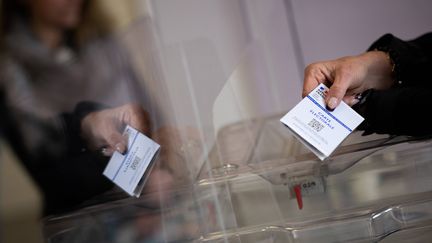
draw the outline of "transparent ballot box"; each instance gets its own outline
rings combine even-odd
[[[208,157],[194,183],[177,188],[169,192],[173,198],[154,204],[156,194],[143,194],[140,199],[119,199],[90,206],[65,215],[48,217],[45,221],[45,232],[51,242],[124,242],[124,237],[130,242],[148,242],[176,242],[181,241],[192,242],[374,242],[382,240],[395,239],[387,242],[403,242],[403,236],[430,226],[432,218],[432,186],[430,174],[432,170],[431,140],[415,140],[399,137],[378,138],[368,141],[361,137],[362,141],[344,145],[327,161],[316,160],[306,149],[300,149],[299,156],[304,160],[286,157],[283,150],[275,151],[274,147],[258,148],[258,140],[254,142],[255,149],[250,151],[261,151],[274,159],[274,163],[266,161],[260,166],[252,159],[254,155],[247,156],[247,160],[239,160],[238,152],[232,153],[233,158],[226,158],[223,164],[212,163]],[[284,140],[293,142],[284,149],[300,147],[294,137],[287,133]],[[301,210],[294,190],[296,184],[301,186]],[[225,128],[231,131],[231,135],[240,139],[232,130],[240,123]],[[419,236],[419,243],[426,236],[413,234],[412,240]],[[227,136],[218,139],[232,139]]]
[[[364,136],[360,130],[352,133],[330,157],[322,161],[301,144],[279,120],[283,115],[300,101],[304,64],[301,57],[290,1],[227,0],[215,1],[187,0],[149,0],[145,16],[138,19],[116,37],[128,51],[132,65],[142,80],[135,90],[147,97],[146,108],[151,116],[154,131],[152,138],[161,144],[161,150],[141,196],[133,199],[116,189],[95,197],[69,212],[43,218],[45,239],[51,243],[88,242],[228,242],[407,242],[427,242],[432,236],[432,142],[428,136],[423,138],[372,134]]]

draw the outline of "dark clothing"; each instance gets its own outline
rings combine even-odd
[[[397,38],[390,34],[385,35],[372,44],[369,50],[381,50],[389,53],[390,57],[395,64],[395,85],[388,90],[381,91],[373,90],[369,91],[363,104],[352,107],[357,110],[365,117],[365,121],[360,128],[365,130],[366,133],[380,133],[398,135],[423,136],[432,134],[432,126],[430,126],[429,116],[427,112],[432,105],[432,80],[429,72],[432,70],[432,33],[429,33],[410,41],[404,41]]]

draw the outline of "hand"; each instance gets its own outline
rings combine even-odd
[[[321,83],[331,85],[325,101],[329,109],[335,109],[342,100],[351,106],[358,102],[355,96],[369,89],[374,89],[381,90],[390,88],[393,84],[392,73],[392,64],[386,53],[379,51],[372,51],[356,56],[344,57],[339,59],[315,63],[311,64],[305,69],[305,73],[303,89],[303,97],[310,93],[313,89]]]
[[[148,136],[150,136],[151,127],[148,115],[142,108],[142,107],[136,104],[127,104],[119,107],[92,112],[85,116],[81,122],[82,137],[87,141],[89,148],[93,150],[102,149],[103,154],[106,156],[111,156],[115,150],[123,154],[127,149],[127,139],[122,134],[126,125],[129,125]]]

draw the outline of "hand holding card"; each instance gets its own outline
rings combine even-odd
[[[329,89],[324,84],[320,84],[298,104],[282,118],[280,121],[286,125],[300,141],[322,160],[328,157],[347,136],[361,123],[364,119],[350,107],[342,101],[332,112],[325,108],[325,96]]]
[[[130,126],[127,126],[124,131],[124,135],[127,136],[128,144],[126,153],[124,155],[118,152],[114,152],[114,153],[105,169],[103,174],[107,177],[131,196],[139,197],[146,181],[154,160],[156,158],[160,148],[160,145]]]

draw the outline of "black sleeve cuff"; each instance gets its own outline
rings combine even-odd
[[[425,107],[430,107],[432,104],[430,97],[432,95],[432,91],[423,88],[409,87],[402,87],[386,90],[369,90],[366,101],[362,104],[353,106],[353,108],[361,114],[365,119],[358,130],[364,130],[366,135],[371,133],[414,136],[423,136],[432,134],[432,128],[429,124],[429,120],[425,118]]]
[[[81,136],[81,123],[82,119],[90,113],[95,111],[102,110],[107,108],[106,106],[98,103],[88,101],[84,101],[77,104],[73,112],[71,113],[65,113],[61,114],[64,124],[64,130],[67,137],[67,140],[69,151],[73,153],[81,152],[86,150],[85,144]]]
[[[404,41],[390,34],[385,34],[371,45],[367,51],[379,50],[388,53],[395,66],[394,69],[394,73],[396,84],[405,87],[416,86],[424,83],[426,69],[429,70],[430,61],[427,55],[421,47],[421,46],[416,43],[416,40],[410,41]]]

